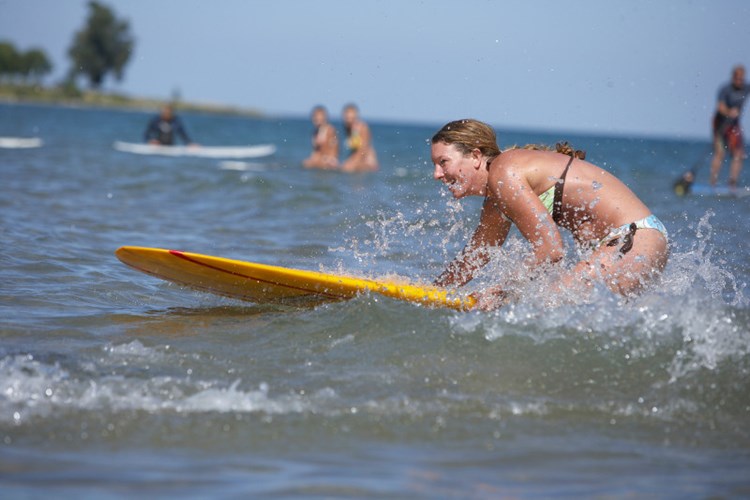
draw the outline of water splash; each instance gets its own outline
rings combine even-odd
[[[686,378],[702,369],[713,370],[739,359],[747,359],[750,347],[750,329],[747,316],[738,313],[749,305],[744,287],[716,256],[711,218],[715,215],[710,209],[699,221],[684,245],[673,244],[669,263],[657,283],[638,297],[626,299],[599,285],[584,297],[571,288],[555,295],[548,291],[564,270],[569,269],[581,258],[569,236],[566,243],[568,253],[562,266],[541,268],[519,281],[516,276],[531,248],[520,235],[512,233],[503,246],[492,251],[492,260],[467,286],[467,291],[483,290],[515,276],[519,300],[491,313],[456,314],[451,320],[451,330],[460,335],[478,334],[491,342],[510,336],[520,336],[541,344],[572,338],[592,340],[607,347],[613,342],[623,348],[628,360],[658,359],[672,382]],[[421,242],[408,250],[399,249],[415,260],[421,259],[424,252],[439,253],[448,261],[454,257],[448,249],[457,240],[465,242],[472,228],[464,222],[463,205],[451,199],[447,211],[439,217],[426,209],[419,209],[411,219],[400,212],[390,218],[381,213],[367,224],[369,232],[368,251],[357,254],[363,259],[383,258],[405,239]],[[442,231],[437,248],[425,248],[425,243],[433,231]]]
[[[708,210],[704,216],[699,219],[692,244],[687,250],[674,252],[670,257],[670,263],[675,271],[665,276],[665,284],[677,294],[685,294],[689,289],[698,287],[703,289],[714,299],[720,299],[724,297],[728,304],[734,307],[748,307],[748,300],[744,293],[745,283],[739,283],[732,273],[725,269],[722,262],[717,262],[713,240],[713,228],[709,220],[715,215],[712,210]]]
[[[530,251],[530,245],[514,228],[502,248],[492,250],[492,261],[465,287],[468,292],[483,290],[515,277],[519,299],[493,312],[452,313],[447,321],[451,334],[471,342],[477,339],[505,348],[527,343],[537,347],[526,352],[530,362],[560,370],[560,384],[585,385],[590,378],[597,387],[613,383],[637,394],[609,403],[589,401],[589,407],[611,404],[607,410],[614,415],[637,415],[662,418],[713,411],[705,395],[696,393],[712,386],[734,395],[743,393],[726,381],[728,374],[740,374],[750,366],[750,322],[745,286],[720,257],[721,242],[711,222],[715,212],[709,210],[692,226],[686,225],[683,233],[673,235],[669,262],[658,281],[638,297],[626,299],[599,285],[585,297],[572,288],[557,294],[549,292],[552,284],[586,254],[580,253],[568,233],[563,234],[567,253],[562,265],[539,269],[519,280],[518,273]],[[443,194],[447,201],[436,210],[433,203],[423,199],[410,208],[405,202],[396,210],[380,210],[353,229],[346,245],[338,250],[343,254],[354,254],[361,265],[372,266],[377,262],[391,259],[387,269],[400,260],[413,262],[408,269],[412,279],[414,268],[425,268],[435,277],[469,239],[476,224],[474,211],[465,213],[465,200],[454,200]],[[544,396],[530,399],[535,405],[545,400]],[[586,373],[589,366],[596,366],[596,372]]]
[[[492,342],[508,336],[521,336],[542,344],[561,340],[587,339],[603,345],[614,340],[624,349],[628,360],[652,359],[669,374],[668,383],[690,380],[705,370],[720,372],[747,365],[750,358],[750,318],[746,312],[748,303],[743,284],[715,257],[710,219],[714,214],[709,211],[700,220],[695,230],[695,237],[686,249],[673,247],[669,263],[658,283],[638,297],[627,299],[616,295],[601,287],[585,298],[568,295],[562,300],[545,292],[546,287],[554,282],[554,275],[539,272],[533,280],[521,284],[520,301],[490,313],[453,316],[453,329],[463,334],[479,333]],[[512,242],[505,251],[496,253],[495,259],[483,276],[490,276],[479,286],[485,286],[517,266],[524,250]]]
[[[434,207],[428,208],[423,206],[409,207],[405,210],[388,211],[378,210],[371,216],[363,216],[360,224],[350,224],[344,245],[329,248],[330,251],[354,258],[361,268],[372,269],[380,259],[401,256],[405,259],[415,259],[424,262],[426,258],[444,262],[452,259],[456,251],[456,245],[466,240],[473,228],[466,220],[463,203],[459,200],[450,199],[446,203],[447,209],[440,211]]]

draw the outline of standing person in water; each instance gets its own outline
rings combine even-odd
[[[310,156],[303,161],[303,166],[307,168],[330,169],[336,169],[339,164],[339,146],[338,139],[335,128],[328,121],[327,110],[322,106],[315,106],[311,113],[311,120],[314,126],[312,141],[313,150]]]
[[[558,144],[556,151],[533,145],[522,149],[499,150],[493,128],[472,118],[448,123],[433,136],[431,150],[435,179],[444,182],[456,200],[468,196],[481,196],[485,198],[478,226],[466,247],[435,281],[438,286],[461,286],[470,281],[478,270],[490,261],[489,248],[503,245],[513,223],[531,245],[533,253],[524,263],[531,268],[560,261],[565,254],[558,226],[570,230],[578,244],[589,245],[592,250],[587,260],[579,262],[551,288],[562,290],[579,283],[588,288],[595,281],[601,282],[614,292],[626,295],[635,293],[659,274],[666,264],[668,256],[667,232],[662,223],[628,187],[610,173],[584,160],[585,152],[573,150],[567,143]],[[502,305],[514,292],[512,281],[476,294],[479,308],[488,309]]]
[[[724,157],[725,150],[729,150],[732,156],[728,183],[730,187],[735,187],[739,178],[744,157],[744,149],[740,118],[743,105],[750,92],[750,86],[745,81],[745,68],[739,65],[733,68],[731,81],[720,88],[718,96],[717,108],[713,121],[713,133],[714,155],[711,163],[710,182],[712,186],[716,184]]]
[[[353,104],[348,104],[343,109],[342,116],[347,138],[347,145],[350,151],[350,155],[343,163],[341,169],[346,172],[373,172],[379,169],[377,157],[372,142],[372,137],[368,125],[359,118],[358,108]]]
[[[187,144],[192,145],[194,144],[187,133],[179,117],[175,115],[172,105],[166,103],[162,108],[159,114],[150,120],[144,135],[145,142],[160,145],[175,145],[175,135],[179,135],[182,140]]]

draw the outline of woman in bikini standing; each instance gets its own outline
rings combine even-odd
[[[570,230],[578,244],[594,248],[587,260],[577,263],[555,286],[562,290],[583,283],[586,287],[599,280],[616,293],[627,295],[636,293],[661,272],[667,262],[668,248],[666,229],[641,200],[623,183],[610,173],[584,160],[585,154],[560,143],[555,152],[538,146],[500,151],[492,127],[476,120],[467,119],[447,123],[432,139],[431,155],[435,166],[434,178],[443,182],[457,200],[466,196],[484,196],[485,200],[478,225],[466,247],[435,281],[438,286],[460,286],[470,281],[476,272],[490,261],[489,247],[503,245],[513,222],[532,247],[534,253],[524,263],[530,268],[561,261],[564,255],[563,242],[557,226]],[[504,303],[513,292],[507,283],[475,295],[480,308],[489,309]]]

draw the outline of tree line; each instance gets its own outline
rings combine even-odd
[[[108,75],[112,74],[119,82],[124,75],[124,70],[132,54],[135,43],[128,20],[119,20],[111,8],[95,0],[88,3],[88,16],[82,28],[74,33],[72,42],[68,50],[71,66],[66,76],[64,84],[75,86],[76,79],[83,77],[88,80],[90,88],[99,89]],[[27,84],[31,82],[39,84],[44,77],[52,71],[52,64],[43,50],[34,48],[24,52],[18,50],[10,41],[0,41],[0,82],[21,83]]]
[[[0,43],[0,81],[19,82],[27,83],[31,81],[38,82],[52,70],[52,65],[44,51],[38,48],[33,48],[27,51],[19,51],[12,42],[4,41]]]

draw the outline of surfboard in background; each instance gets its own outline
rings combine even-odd
[[[294,305],[313,305],[328,302],[349,299],[363,293],[375,293],[396,299],[428,306],[467,310],[474,306],[474,299],[445,289],[385,280],[375,280],[274,266],[166,249],[129,246],[123,246],[114,253],[125,264],[150,275],[199,290],[260,304],[274,303]]]
[[[4,137],[0,137],[0,148],[11,149],[25,149],[36,148],[41,147],[43,143],[42,139],[38,138]]]
[[[273,155],[276,151],[276,147],[272,144],[253,145],[243,146],[208,146],[194,145],[186,146],[180,145],[170,146],[141,143],[131,143],[120,141],[116,141],[113,145],[115,150],[123,152],[144,155],[152,155],[173,156],[178,157],[183,156],[224,159],[257,158]]]

